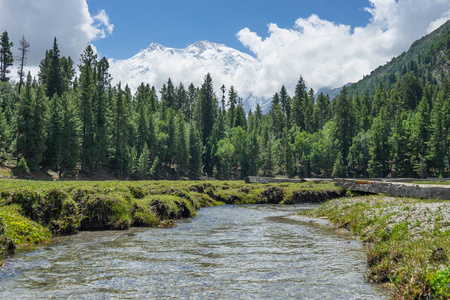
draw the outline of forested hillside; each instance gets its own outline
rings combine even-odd
[[[450,44],[449,21],[436,31],[413,44],[410,50],[374,72],[356,84],[346,88],[333,100],[321,93],[315,99],[313,89],[308,89],[301,75],[293,95],[288,95],[283,85],[273,97],[270,112],[263,115],[260,107],[245,113],[241,99],[233,87],[222,86],[220,95],[215,95],[211,76],[206,73],[202,86],[175,84],[169,79],[159,92],[148,83],[142,83],[134,94],[126,84],[111,85],[108,61],[104,58],[98,58],[91,46],[87,46],[79,61],[61,55],[56,40],[41,62],[38,78],[19,74],[20,82],[12,84],[8,77],[13,61],[11,52],[13,45],[6,32],[2,33],[0,48],[0,165],[17,161],[17,170],[52,170],[64,177],[101,172],[138,179],[148,178],[155,179],[197,178],[203,175],[222,179],[239,178],[250,175],[276,175],[313,177],[403,177],[448,176],[450,161],[450,91],[449,66]],[[28,49],[26,39],[18,42],[23,55],[15,64],[23,65]]]

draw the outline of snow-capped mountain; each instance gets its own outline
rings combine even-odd
[[[155,86],[159,90],[170,77],[175,86],[182,82],[186,88],[192,82],[196,87],[201,85],[204,77],[207,73],[211,74],[217,96],[221,95],[220,88],[223,83],[227,89],[233,85],[238,92],[239,96],[243,98],[246,110],[255,107],[257,102],[264,106],[267,101],[252,94],[252,89],[261,66],[261,62],[249,55],[224,45],[201,40],[183,49],[170,48],[153,42],[147,49],[142,50],[134,56],[125,60],[110,60],[110,70],[115,82],[127,83],[133,91],[142,82]]]

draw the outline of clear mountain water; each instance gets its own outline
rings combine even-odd
[[[363,275],[366,269],[365,258],[361,243],[354,238],[337,235],[335,231],[326,226],[296,219],[295,212],[309,206],[227,206],[201,209],[196,218],[182,221],[174,228],[144,228],[119,231],[82,232],[76,235],[55,238],[51,245],[20,252],[6,261],[0,273],[0,299],[70,298],[75,299],[91,298],[110,299],[258,299],[380,299],[385,297],[379,290],[364,281]]]

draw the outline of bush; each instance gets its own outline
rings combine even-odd
[[[16,172],[18,172],[20,174],[25,174],[29,172],[29,168],[26,161],[24,157],[22,157],[19,161],[16,167]]]
[[[438,271],[428,278],[431,286],[431,290],[433,295],[436,299],[449,299],[450,297],[450,266],[439,271]]]

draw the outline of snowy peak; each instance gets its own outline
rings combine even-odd
[[[163,51],[167,48],[162,45],[157,43],[151,43],[147,49],[144,50],[148,52],[153,51]]]
[[[187,52],[195,52],[199,54],[200,54],[208,50],[216,51],[221,52],[223,48],[228,48],[226,45],[222,44],[218,44],[207,41],[199,41],[189,46],[184,50]]]
[[[220,88],[223,84],[228,88],[233,85],[248,107],[253,107],[258,100],[256,99],[245,101],[251,98],[258,72],[261,68],[261,63],[253,57],[223,44],[214,43],[207,41],[199,41],[183,49],[171,48],[155,43],[150,44],[148,48],[142,50],[134,56],[125,60],[110,60],[110,70],[115,81],[127,82],[132,90],[136,90],[137,86],[142,82],[155,86],[159,91],[170,77],[175,84],[182,82],[186,85],[192,83],[197,86],[201,85],[204,77],[208,72],[212,76],[216,93],[220,94]]]

